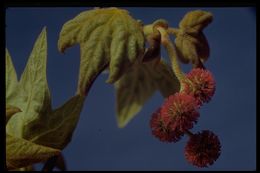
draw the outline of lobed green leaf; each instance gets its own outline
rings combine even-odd
[[[64,24],[61,31],[58,43],[58,47],[61,52],[64,52],[67,48],[76,44],[80,44],[81,52],[80,69],[78,85],[78,93],[82,95],[86,95],[91,85],[97,76],[109,65],[109,77],[107,81],[109,83],[113,83],[123,75],[134,62],[134,61],[142,56],[144,51],[144,38],[141,24],[130,16],[126,10],[115,8],[99,8],[87,11],[81,13],[73,19]]]
[[[50,95],[47,82],[46,75],[47,48],[46,28],[44,28],[39,36],[36,41],[20,80],[19,82],[15,99],[11,100],[6,99],[8,103],[9,101],[13,105],[18,107],[23,111],[19,113],[19,116],[15,116],[11,118],[8,124],[6,129],[8,133],[14,136],[30,140],[30,131],[35,131],[32,129],[28,129],[29,125],[40,121],[45,118],[45,114],[51,110],[51,106]]]
[[[51,106],[51,100],[47,82],[46,73],[47,51],[47,46],[46,29],[44,28],[36,41],[24,71],[15,91],[15,96],[11,99],[6,98],[8,103],[20,108],[23,112],[16,113],[20,115],[11,117],[6,127],[6,131],[12,136],[25,139],[38,144],[55,148],[63,149],[70,141],[74,130],[78,121],[81,110],[82,109],[85,97],[77,95],[68,100],[65,104],[58,108],[53,110]],[[8,77],[11,71],[7,70],[6,73]],[[7,88],[8,91],[12,89]],[[7,85],[8,87],[12,85]]]
[[[181,29],[188,30],[187,32],[199,32],[201,31],[212,22],[213,18],[213,16],[210,12],[199,10],[195,10],[187,13],[183,18],[179,24],[179,26]]]
[[[212,14],[209,12],[199,10],[195,10],[190,12],[185,15],[179,24],[180,29],[179,29],[175,40],[177,51],[179,55],[180,60],[184,63],[191,63],[196,66],[200,66],[202,62],[206,61],[208,58],[210,54],[210,50],[208,42],[203,32],[202,32],[205,27],[210,23],[212,22],[213,18]]]

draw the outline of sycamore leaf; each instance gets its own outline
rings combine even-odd
[[[28,61],[25,69],[18,84],[17,92],[13,100],[6,100],[9,104],[20,108],[23,112],[16,113],[20,115],[11,117],[6,127],[6,131],[11,135],[19,138],[23,138],[32,142],[43,145],[55,148],[63,149],[70,141],[79,118],[80,113],[84,102],[84,97],[77,95],[71,98],[63,105],[59,109],[52,110],[51,105],[51,100],[47,82],[46,73],[47,51],[47,43],[46,31],[45,27],[36,41],[33,49]]]
[[[37,163],[45,161],[49,158],[53,156],[58,155],[60,154],[60,150],[35,144],[29,141],[20,138],[14,137],[8,134],[6,134],[6,159],[7,169],[14,169],[28,166]]]
[[[200,66],[202,61],[203,62],[207,60],[210,54],[210,50],[207,39],[202,31],[208,24],[212,22],[213,18],[212,14],[208,12],[204,11],[203,11],[198,10],[187,13],[181,21],[179,25],[180,29],[177,32],[176,38],[175,40],[177,51],[179,56],[178,56],[183,63],[191,63],[196,66]]]
[[[50,95],[47,82],[46,75],[47,48],[46,28],[44,28],[39,36],[36,41],[26,66],[23,72],[20,80],[18,86],[17,93],[15,99],[6,101],[11,103],[10,104],[20,108],[23,111],[19,113],[19,116],[15,116],[11,118],[7,125],[6,129],[8,133],[14,136],[30,140],[30,133],[35,129],[29,129],[30,124],[34,124],[39,122],[44,123],[45,121],[41,119],[46,118],[45,114],[49,112],[51,107]],[[37,127],[41,129],[41,126]]]
[[[109,83],[113,83],[121,77],[136,60],[142,57],[144,50],[144,37],[142,29],[142,25],[128,14],[128,11],[116,8],[100,8],[87,11],[81,13],[73,19],[64,24],[61,31],[58,43],[58,47],[61,52],[64,52],[66,48],[70,47],[76,44],[80,44],[81,51],[80,70],[78,85],[78,93],[82,95],[86,95],[88,89],[99,73],[109,66],[109,77],[107,81]]]
[[[212,22],[213,18],[213,15],[209,12],[200,10],[196,10],[194,11],[188,12],[183,18],[179,24],[180,29],[189,30],[186,32],[199,32],[203,30],[208,24]]]
[[[178,91],[179,89],[179,83],[175,75],[173,74],[168,65],[161,60],[158,64],[155,60],[144,63],[137,62],[134,66],[115,83],[116,95],[116,102],[117,122],[119,127],[121,128],[125,127],[128,122],[133,119],[140,110],[145,103],[154,93],[158,88],[164,97],[166,97]]]
[[[6,104],[9,104],[10,100],[11,102],[16,95],[18,82],[16,72],[12,62],[11,57],[8,50],[6,48],[6,53],[5,57],[6,61],[6,84],[5,82],[6,90]]]
[[[22,170],[28,170],[29,166],[30,166],[35,163],[39,163],[40,162],[45,161],[50,157],[60,154],[60,150],[59,150],[52,148],[39,145],[36,144],[21,138],[14,137],[8,134],[6,134],[6,161],[7,169],[10,170],[16,169],[18,168]],[[18,108],[13,106],[7,105],[6,106],[6,123],[10,117],[16,113],[22,111]]]
[[[14,106],[8,105],[6,105],[6,124],[12,116],[16,113],[20,112],[22,111],[18,108]]]
[[[196,65],[200,63],[199,61],[201,61],[203,62],[207,60],[209,56],[210,52],[210,48],[209,47],[208,42],[205,36],[201,31],[200,33],[195,36],[196,37],[187,34],[185,33],[179,33],[176,38],[175,40],[176,46],[180,60],[184,63],[191,63]]]

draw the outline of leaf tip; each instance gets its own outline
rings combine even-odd
[[[111,78],[108,78],[105,82],[108,84],[113,84],[114,82],[115,81]]]
[[[63,44],[62,45],[60,38],[58,41],[58,49],[60,53],[64,54],[66,47],[65,49],[65,45],[64,47]]]
[[[10,54],[7,48],[5,48],[6,55],[9,55]]]
[[[106,83],[111,84],[115,83],[122,75],[121,73],[116,71],[117,72],[115,72],[111,70],[109,72],[109,76],[107,80],[106,79]]]
[[[11,110],[11,111],[16,113],[17,112],[21,112],[23,111],[19,108],[14,106],[8,105],[6,105],[6,109],[7,111]]]
[[[6,105],[6,125],[7,123],[11,117],[15,114],[19,112],[21,112],[23,111],[19,108],[14,106],[8,105]]]
[[[121,129],[125,127],[127,124],[126,122],[121,121],[117,121],[117,124],[118,128],[122,128]]]
[[[47,26],[44,26],[42,30],[43,32],[47,32]]]
[[[44,26],[41,32],[40,36],[41,36],[45,38],[46,38],[47,32],[47,28],[48,27]]]

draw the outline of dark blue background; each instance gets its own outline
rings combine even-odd
[[[222,154],[214,164],[208,168],[198,169],[187,162],[184,157],[184,147],[188,139],[185,135],[180,142],[168,144],[161,142],[152,136],[149,126],[150,116],[164,100],[158,92],[147,102],[141,112],[122,130],[117,127],[115,116],[115,92],[113,86],[105,83],[108,75],[104,73],[98,77],[91,89],[82,111],[80,120],[76,129],[71,143],[64,149],[68,170],[254,170],[256,166],[256,22],[254,9],[250,8],[143,8],[126,8],[135,19],[141,19],[146,25],[160,18],[166,19],[172,27],[177,27],[179,22],[186,13],[192,10],[199,9],[210,11],[214,16],[214,20],[205,30],[211,49],[211,55],[205,65],[214,74],[217,85],[216,92],[211,102],[200,109],[201,116],[197,124],[191,131],[195,132],[205,129],[211,130],[219,136],[222,146]],[[54,107],[61,105],[75,93],[77,83],[79,64],[79,46],[68,49],[64,55],[58,52],[57,43],[59,32],[63,24],[81,12],[91,8],[9,8],[6,12],[6,45],[12,57],[18,76],[20,77],[36,39],[44,26],[47,26],[48,48],[48,62],[47,69],[48,81],[51,92]],[[184,71],[188,71],[191,66],[183,66]],[[163,51],[163,57],[168,57]]]

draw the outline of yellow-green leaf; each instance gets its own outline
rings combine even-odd
[[[134,118],[141,109],[145,103],[154,93],[158,88],[164,97],[166,97],[174,93],[179,90],[179,83],[176,77],[172,72],[167,64],[161,61],[157,64],[156,59],[142,64],[138,62],[125,74],[115,83],[116,93],[116,102],[117,122],[119,127],[121,128],[125,127],[127,123]]]
[[[8,134],[6,134],[6,159],[7,169],[14,169],[24,167],[37,163],[45,161],[52,156],[59,155],[61,151],[53,148],[42,146],[20,138],[14,137]]]
[[[64,24],[61,31],[58,43],[58,47],[61,52],[65,52],[65,49],[76,44],[80,44],[81,52],[80,71],[78,85],[78,94],[86,95],[89,88],[93,81],[101,71],[109,65],[109,77],[107,81],[109,83],[113,83],[118,80],[137,59],[142,57],[144,50],[144,38],[141,24],[130,16],[126,10],[115,8],[100,8],[87,11],[81,13],[73,19]]]
[[[16,95],[14,100],[9,101],[7,98],[7,102],[10,102],[10,104],[20,108],[24,112],[18,113],[21,115],[12,117],[8,123],[6,129],[8,133],[14,136],[27,139],[28,141],[30,138],[30,133],[35,130],[29,128],[30,124],[39,124],[38,128],[42,127],[41,123],[45,123],[42,119],[46,118],[45,114],[49,112],[51,108],[50,94],[49,91],[46,76],[47,47],[46,27],[44,28],[39,36],[36,41],[20,80],[18,86]]]
[[[17,79],[17,77],[15,69],[13,65],[11,57],[8,50],[6,48],[5,60],[6,58],[6,71],[5,69],[6,77],[6,84],[5,82],[6,90],[6,103],[8,104],[13,100],[16,95],[18,82]]]
[[[179,33],[176,38],[175,40],[176,46],[180,60],[184,63],[191,63],[195,65],[199,64],[201,60],[203,62],[207,60],[210,54],[210,50],[207,39],[206,39],[205,35],[201,32],[194,37],[186,33]]]
[[[84,101],[84,96],[77,95],[71,98],[63,105],[61,107],[54,110],[51,107],[51,103],[50,92],[49,92],[46,74],[47,50],[47,44],[46,29],[44,28],[36,41],[26,67],[18,84],[17,91],[13,99],[9,101],[11,105],[18,107],[24,111],[19,113],[19,116],[12,116],[6,126],[6,131],[11,135],[19,138],[23,138],[32,142],[46,146],[62,149],[70,142],[72,135],[78,121]]]
[[[176,38],[175,41],[177,50],[179,55],[179,59],[184,63],[191,63],[195,66],[200,66],[202,61],[203,62],[207,60],[210,54],[210,50],[207,39],[202,31],[208,24],[212,22],[213,18],[212,14],[209,12],[197,10],[196,11],[192,11],[186,14],[179,24],[180,28],[177,32]]]
[[[198,10],[193,10],[195,11],[188,12],[183,18],[179,24],[180,29],[187,30],[189,30],[186,32],[199,32],[203,30],[208,24],[212,22],[213,18],[213,17],[212,13],[206,11]]]
[[[15,114],[19,112],[20,112],[22,111],[18,108],[14,106],[8,105],[6,105],[6,124],[8,122],[11,117]]]

